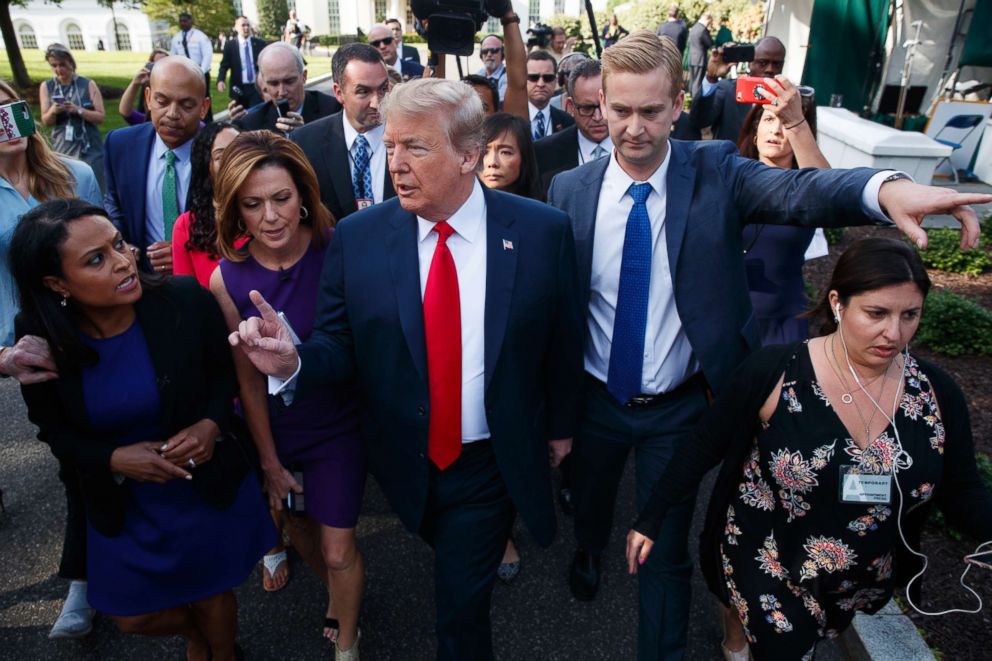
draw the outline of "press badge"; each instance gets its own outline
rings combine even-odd
[[[356,199],[357,209],[359,211],[373,206],[374,202],[372,199],[362,198]]]
[[[852,465],[840,465],[840,499],[841,503],[891,504],[892,475],[865,474],[856,472],[857,468]]]
[[[68,123],[65,129],[64,135],[64,139],[68,142],[72,142],[74,139],[74,126],[70,123]]]

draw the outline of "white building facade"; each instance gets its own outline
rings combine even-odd
[[[105,50],[119,50],[127,51],[150,52],[157,40],[162,38],[165,30],[157,29],[153,21],[139,9],[127,9],[122,2],[112,11],[90,0],[65,0],[59,5],[48,4],[40,0],[31,0],[26,7],[12,6],[10,11],[14,28],[20,47],[25,50],[42,49],[55,42],[62,43],[74,51],[84,50],[97,51],[101,42]],[[115,39],[115,19],[118,34]]]

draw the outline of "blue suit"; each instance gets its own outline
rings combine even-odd
[[[705,384],[718,393],[741,360],[760,345],[759,325],[751,308],[743,259],[742,228],[747,223],[784,224],[827,227],[872,223],[862,208],[862,191],[875,170],[779,170],[739,156],[733,144],[724,141],[690,142],[672,140],[666,187],[665,233],[676,308],[703,378],[690,379],[649,408],[635,409],[618,403],[589,375],[572,460],[573,493],[576,505],[575,533],[579,546],[596,556],[606,548],[618,485],[630,449],[636,449],[637,509],[641,508],[669,460],[707,407]],[[686,543],[694,505],[694,495],[669,511],[654,549],[640,572],[639,659],[681,659],[684,653],[690,594],[691,564]],[[595,225],[601,187],[609,159],[601,159],[556,176],[548,193],[549,203],[570,214],[575,238],[581,301],[589,303]]]
[[[516,509],[540,545],[551,544],[555,528],[547,440],[572,437],[581,377],[581,306],[578,301],[573,239],[566,215],[534,201],[482,188],[487,208],[486,234],[487,252],[484,324],[485,410],[492,441],[465,445],[461,457],[445,471],[438,471],[428,460],[429,393],[418,253],[417,219],[394,198],[343,219],[333,234],[322,276],[313,333],[300,348],[301,365],[297,391],[357,376],[359,382],[362,428],[368,466],[406,527],[424,537],[436,550],[439,651],[440,659],[484,659],[492,656],[489,628],[489,599],[496,570]],[[491,447],[488,462],[470,476],[458,468],[462,460],[471,461],[485,447]],[[484,506],[460,510],[479,490],[487,490]],[[448,518],[451,511],[462,511],[456,522]],[[475,475],[484,473],[490,477],[481,485]],[[488,502],[504,502],[495,512]]]

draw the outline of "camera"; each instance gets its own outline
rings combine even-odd
[[[528,49],[535,48],[547,48],[550,43],[552,37],[553,31],[551,27],[545,24],[537,23],[534,27],[527,30],[528,37],[526,45]]]
[[[474,51],[476,34],[487,17],[484,0],[413,0],[412,7],[413,13],[421,23],[426,25],[426,33],[429,50],[434,53],[444,53],[462,56],[471,56]]]

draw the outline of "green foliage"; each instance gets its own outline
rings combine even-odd
[[[992,268],[992,256],[982,247],[972,250],[960,251],[960,231],[950,228],[940,228],[928,230],[928,249],[920,251],[921,258],[927,267],[950,272],[977,275]]]
[[[288,5],[286,0],[257,0],[258,20],[258,29],[262,36],[269,40],[277,40],[281,39],[284,28],[289,16],[289,12]]]
[[[842,240],[847,228],[841,227],[836,228],[824,228],[824,234],[829,246],[837,245]]]
[[[680,8],[680,16],[690,28],[708,10],[715,18],[713,29],[714,35],[721,17],[729,17],[728,26],[738,42],[753,41],[760,33],[764,19],[763,3],[755,3],[750,0],[717,0],[710,2],[706,0],[683,0],[677,3]],[[608,5],[610,13],[616,6],[619,23],[628,30],[643,29],[655,30],[661,22],[665,20],[670,2],[651,0],[639,0],[632,3]],[[596,14],[597,25],[603,26],[609,14]]]
[[[925,345],[935,352],[951,356],[966,355],[992,355],[992,312],[973,301],[943,289],[936,289],[931,291],[926,301],[920,325],[915,338],[916,342]]]
[[[981,220],[981,244],[987,249],[992,247],[992,211]]]
[[[975,458],[978,474],[986,489],[992,491],[992,458],[985,454],[976,452]],[[945,533],[954,540],[959,542],[964,541],[964,535],[958,530],[947,522],[946,518],[941,511],[934,509],[930,517],[934,524],[944,529]]]
[[[195,27],[203,32],[213,40],[221,32],[229,32],[233,29],[234,17],[233,4],[228,0],[144,0],[144,11],[150,18],[167,22],[172,32],[178,31],[178,15],[184,12],[189,13],[193,18]]]

